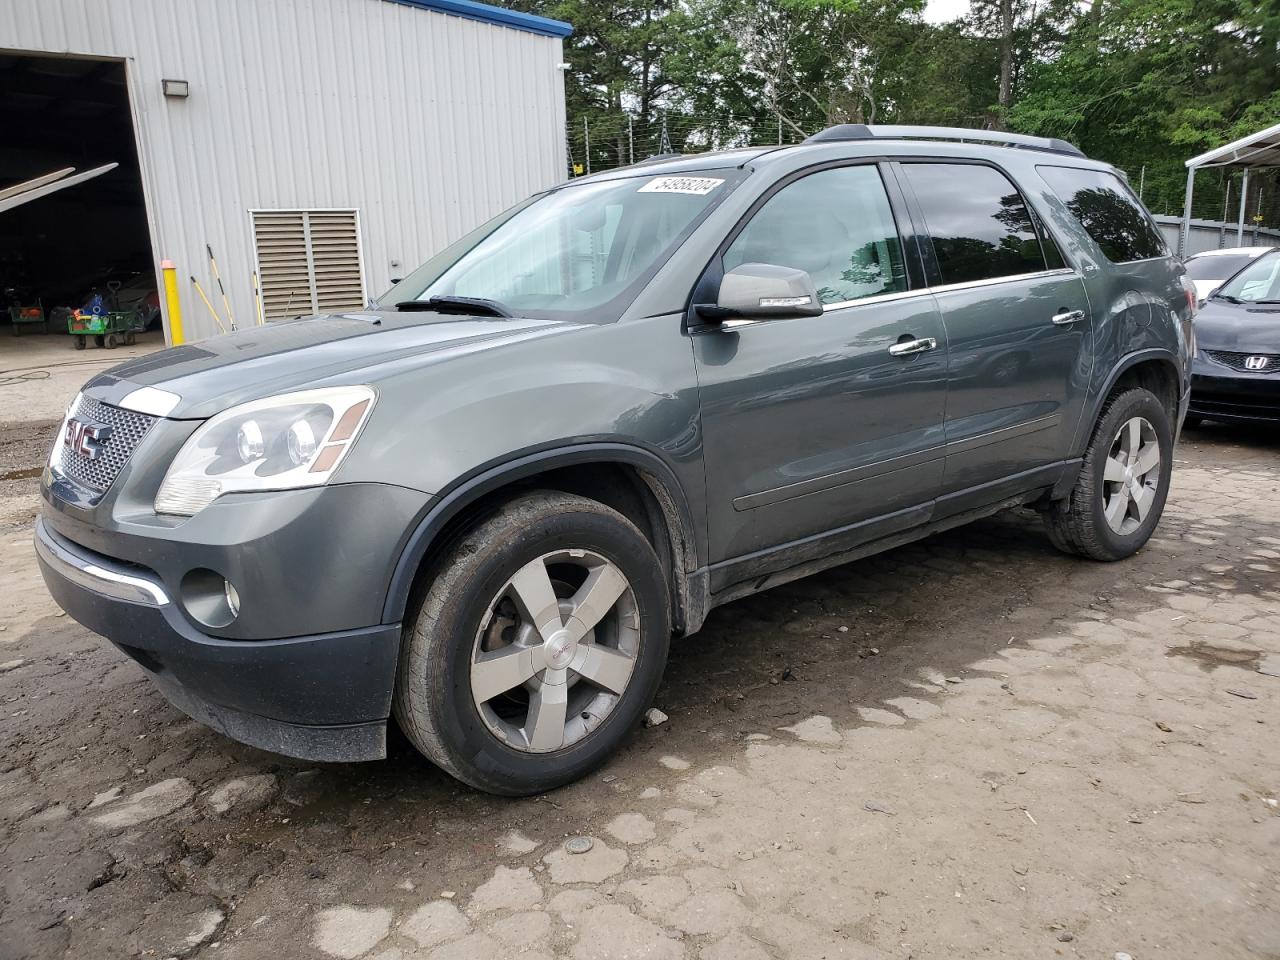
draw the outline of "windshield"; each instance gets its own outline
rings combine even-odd
[[[1249,262],[1253,255],[1249,254],[1236,254],[1232,255],[1218,255],[1194,257],[1186,261],[1185,266],[1187,277],[1192,280],[1215,280],[1227,278]]]
[[[736,183],[737,170],[713,170],[684,175],[645,176],[572,185],[547,193],[487,224],[411,274],[379,299],[386,307],[416,300],[464,310],[482,300],[501,315],[600,322],[615,319],[695,225]]]
[[[1250,302],[1267,302],[1280,301],[1280,255],[1273,253],[1264,255],[1233,277],[1216,292],[1216,296]]]

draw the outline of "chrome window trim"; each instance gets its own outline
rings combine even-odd
[[[895,301],[914,297],[996,285],[1005,283],[1061,276],[1079,276],[1079,272],[1071,268],[1056,269],[996,277],[958,283],[933,286],[850,300],[824,304],[824,312],[846,308],[859,305]]]
[[[41,517],[36,524],[34,543],[37,554],[52,570],[64,578],[94,592],[116,599],[158,607],[168,605],[170,600],[161,585],[149,579],[112,569],[77,553],[59,541],[57,535],[50,530]]]

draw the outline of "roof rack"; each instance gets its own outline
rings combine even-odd
[[[900,125],[839,124],[806,138],[805,143],[883,139],[920,139],[950,141],[973,141],[997,143],[1015,148],[1030,149],[1081,157],[1086,155],[1072,144],[1064,140],[997,131],[948,127]]]

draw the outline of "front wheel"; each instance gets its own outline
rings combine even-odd
[[[404,638],[394,705],[395,716],[408,737],[423,754],[458,779],[487,792],[515,796],[537,794],[575,780],[599,766],[621,743],[654,697],[665,664],[670,634],[667,585],[653,548],[636,527],[616,511],[586,498],[555,492],[538,492],[512,500],[464,536],[443,560]]]
[[[1146,389],[1132,388],[1111,397],[1096,424],[1074,488],[1065,502],[1051,505],[1045,516],[1051,540],[1062,550],[1105,562],[1126,558],[1140,549],[1150,538],[1163,511],[1171,475],[1173,441],[1168,414],[1156,396]]]

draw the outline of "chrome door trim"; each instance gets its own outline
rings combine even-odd
[[[931,286],[850,300],[824,304],[824,312],[868,304],[887,302],[966,289],[979,288],[1014,282],[1045,278],[1075,276],[1079,277],[1079,272],[1071,268],[1059,268],[1052,270],[1048,270],[969,281],[960,283]]]
[[[959,283],[934,286],[926,289],[935,294],[959,290],[972,289],[994,286],[1006,283],[1017,282],[1036,279],[1079,275],[1077,271],[1069,268],[1059,268],[1052,270],[1037,271],[1021,274],[989,278]]]

